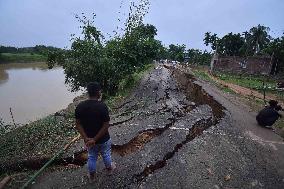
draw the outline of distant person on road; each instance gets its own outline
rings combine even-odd
[[[76,127],[84,141],[87,147],[88,151],[88,167],[90,183],[94,181],[96,170],[96,163],[99,152],[102,157],[107,170],[111,171],[116,168],[112,161],[111,156],[111,141],[110,136],[108,131],[110,118],[109,115],[108,108],[105,103],[100,101],[101,95],[101,89],[100,85],[96,82],[92,82],[87,85],[87,91],[90,98],[78,104],[75,111]]]
[[[280,105],[276,105],[278,104],[278,102],[274,100],[270,100],[269,102],[269,106],[266,107],[260,111],[256,117],[256,119],[259,125],[264,127],[271,128],[272,128],[272,126],[278,119],[282,117],[278,112],[278,111],[282,110],[282,107]]]

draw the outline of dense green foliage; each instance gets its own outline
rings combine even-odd
[[[211,35],[211,32],[207,32],[206,31],[205,36],[203,40],[205,45],[208,46],[210,45],[212,50],[216,51],[214,50],[216,50],[220,39],[217,37],[217,33],[216,35],[215,33]]]
[[[168,48],[164,47],[166,46],[160,45],[157,50],[158,52],[157,53],[156,60],[170,59],[169,55],[169,51]]]
[[[269,27],[265,27],[265,26],[258,25],[257,27],[254,27],[250,29],[248,33],[246,33],[245,38],[247,42],[249,47],[252,47],[253,51],[254,49],[255,54],[259,53],[262,50],[269,44],[271,37],[268,33],[270,29]]]
[[[275,62],[274,66],[273,71],[278,72],[284,73],[284,36],[277,38],[271,41],[268,45],[264,50],[265,53],[269,53],[268,54],[273,56]]]
[[[71,40],[72,44],[70,50],[61,51],[54,51],[49,53],[48,60],[49,67],[52,67],[56,63],[63,66],[66,76],[66,83],[70,84],[73,91],[77,90],[81,87],[85,87],[88,82],[92,81],[96,81],[100,83],[105,93],[109,95],[112,95],[116,93],[118,89],[120,81],[126,78],[129,81],[133,80],[132,75],[135,71],[157,58],[158,54],[158,49],[161,49],[161,42],[155,39],[157,32],[156,28],[152,25],[147,24],[143,24],[143,16],[147,13],[149,2],[147,1],[141,1],[139,5],[131,4],[130,13],[126,23],[124,33],[120,35],[116,35],[108,40],[105,40],[103,35],[94,24],[95,14],[92,19],[87,19],[85,15],[77,16],[76,17],[81,24],[82,34],[83,37],[79,36],[79,37],[73,35]]]
[[[247,32],[248,31],[244,32],[241,34],[240,33],[234,34],[231,32],[227,34],[221,38],[218,37],[217,34],[211,34],[210,32],[206,32],[205,35],[204,40],[204,44],[207,46],[211,46],[212,50],[217,50],[218,53],[223,55],[230,56],[250,56],[261,52],[261,50],[265,49],[269,43],[271,38],[271,37],[268,33],[270,29],[269,28],[264,26],[258,25],[257,27],[253,27]]]
[[[242,54],[242,48],[244,44],[244,40],[242,38],[240,34],[234,34],[231,32],[223,37],[221,41],[220,39],[220,47],[219,52],[226,55],[231,56],[237,55],[238,56]]]
[[[202,51],[198,49],[189,49],[188,52],[189,62],[190,64],[203,65],[209,65],[210,63],[211,57],[212,59],[212,54],[206,51],[207,50],[203,51]]]
[[[14,62],[19,63],[36,62],[45,62],[47,58],[46,56],[40,54],[22,53],[1,53],[0,56],[0,63],[9,63]]]
[[[15,62],[19,63],[36,62],[44,62],[47,60],[47,56],[48,52],[51,52],[59,50],[59,48],[57,48],[49,46],[39,45],[34,46],[36,47],[25,47],[19,48],[13,47],[7,46],[9,47],[4,46],[0,46],[0,63],[6,63]]]
[[[48,51],[52,51],[57,50],[59,49],[51,46],[39,45],[34,46],[36,47],[24,47],[20,48],[7,46],[0,46],[0,53],[7,53],[16,54],[20,53],[31,54],[36,54],[47,55]]]
[[[270,28],[263,26],[259,25],[251,28],[249,31],[246,31],[241,34],[240,33],[234,34],[232,32],[227,34],[221,38],[218,37],[217,34],[211,34],[210,32],[206,32],[204,38],[204,43],[206,46],[210,46],[212,50],[216,50],[218,54],[229,56],[242,56],[247,57],[245,56],[264,55],[268,55],[272,56],[274,60],[273,71],[275,73],[280,72],[284,73],[284,36],[274,39],[269,35]]]
[[[184,44],[182,45],[176,45],[173,44],[169,45],[169,51],[168,49],[169,57],[172,60],[176,60],[180,62],[182,62],[184,60],[184,56],[185,48],[186,48]]]

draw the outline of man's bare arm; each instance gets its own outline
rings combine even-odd
[[[88,138],[85,132],[80,123],[80,120],[78,119],[76,119],[76,128],[85,142],[89,139]]]

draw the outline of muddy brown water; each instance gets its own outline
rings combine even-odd
[[[44,117],[61,109],[66,108],[68,104],[72,102],[74,98],[82,93],[82,91],[75,93],[70,92],[64,82],[65,76],[63,69],[59,67],[49,70],[45,63],[12,63],[10,64],[0,64],[0,118],[2,118],[5,123],[12,123],[12,119],[10,113],[10,109],[11,107],[16,124],[25,124]]]

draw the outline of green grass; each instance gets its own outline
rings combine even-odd
[[[284,128],[284,118],[282,118],[276,122],[274,126],[280,128]]]
[[[268,94],[269,93],[276,95],[279,100],[284,100],[284,95],[283,91],[277,91],[276,86],[277,86],[277,82],[275,79],[269,78],[262,76],[252,76],[246,75],[244,76],[231,74],[225,73],[216,73],[215,76],[216,76],[220,79],[226,82],[236,84],[240,86],[248,88],[254,90],[258,91],[261,93],[263,93],[263,81],[265,81],[265,90]]]
[[[17,160],[17,158],[29,157],[38,156],[47,156],[52,154],[62,147],[65,144],[63,139],[68,139],[74,137],[77,133],[74,128],[74,119],[65,119],[51,115],[49,116],[25,126],[15,129],[10,132],[5,134],[0,137],[0,150],[1,148],[0,157],[0,161],[3,162]]]
[[[223,86],[219,86],[220,89],[226,93],[236,94],[233,90],[227,87]]]
[[[217,73],[216,76],[223,81],[235,84],[248,88],[255,90],[257,90],[261,92],[263,89],[263,80],[265,81],[265,85],[266,91],[270,91],[271,92],[276,90],[276,81],[271,79],[264,78],[263,76],[243,76],[231,74],[223,73]]]
[[[194,76],[195,76],[205,81],[207,81],[211,83],[213,83],[223,91],[227,93],[236,94],[234,91],[227,87],[223,86],[222,86],[211,79],[207,72],[203,70],[193,70]]]
[[[201,70],[193,70],[193,72],[194,76],[195,76],[203,80],[213,82],[213,81],[208,75],[205,71]]]
[[[38,62],[45,62],[47,59],[48,58],[44,56],[39,54],[23,53],[1,53],[0,56],[0,62],[5,63],[15,62],[18,63]]]

